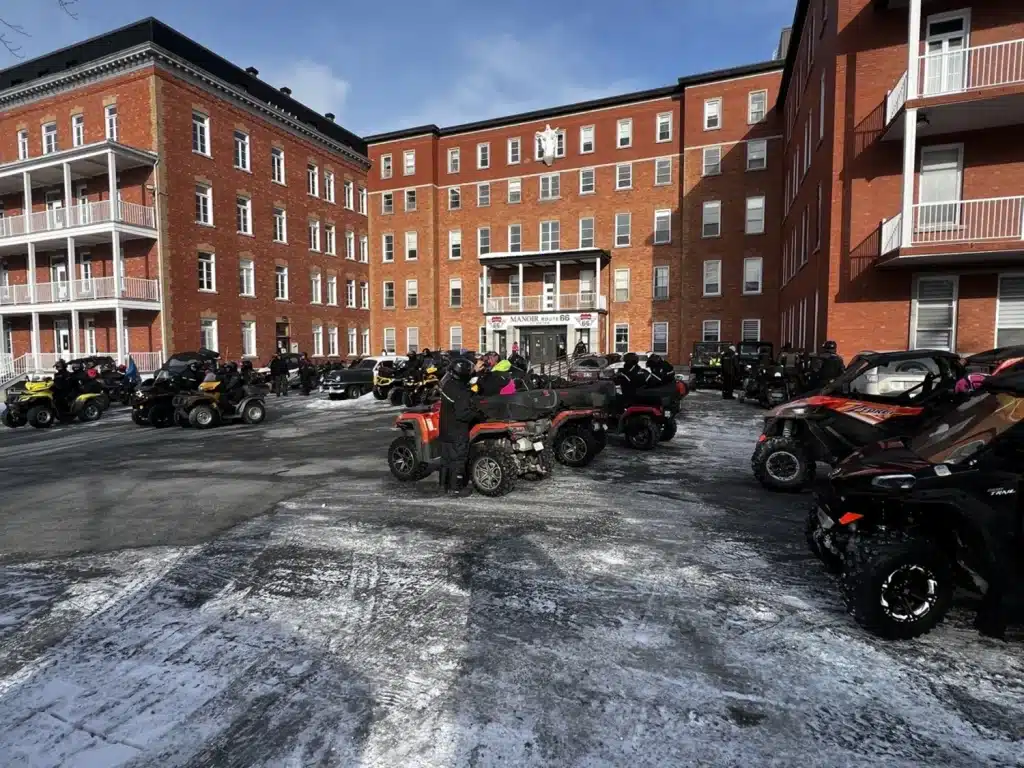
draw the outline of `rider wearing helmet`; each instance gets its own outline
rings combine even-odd
[[[844,359],[837,354],[837,343],[833,340],[828,340],[821,346],[819,375],[819,379],[821,386],[825,386],[841,375],[845,367]]]
[[[473,373],[473,365],[468,359],[460,357],[453,359],[440,386],[441,398],[439,433],[441,452],[440,485],[451,495],[468,496],[472,491],[467,479],[466,472],[469,450],[469,435],[472,424],[479,416],[479,411],[473,400],[469,383]]]
[[[652,353],[648,358],[646,362],[648,372],[649,372],[652,384],[660,384],[667,383],[673,380],[674,376],[674,367],[665,360],[658,353]]]
[[[639,365],[639,358],[636,353],[628,352],[622,358],[623,367],[615,374],[614,382],[621,388],[623,395],[627,396],[635,393],[636,389],[645,385],[650,381],[650,372]]]

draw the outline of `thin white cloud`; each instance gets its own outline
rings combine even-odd
[[[278,87],[289,87],[294,98],[320,113],[330,112],[335,114],[339,123],[342,119],[351,87],[349,82],[335,73],[329,66],[307,59],[301,59],[275,68],[261,74],[261,79]]]

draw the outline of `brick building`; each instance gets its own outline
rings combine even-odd
[[[268,358],[278,346],[336,358],[369,351],[368,237],[365,142],[292,98],[289,90],[265,84],[254,69],[242,70],[154,19],[146,20],[0,72],[0,348],[7,373],[50,367],[55,359],[96,353],[135,358],[142,368],[156,367],[167,354],[206,345],[228,358]]]

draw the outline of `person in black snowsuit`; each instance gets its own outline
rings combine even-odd
[[[511,365],[519,370],[526,371],[529,367],[526,358],[521,355],[517,348],[507,357],[507,358]]]
[[[62,358],[56,361],[54,368],[53,385],[54,397],[58,402],[61,410],[68,410],[70,402],[70,395],[74,388],[73,382],[66,363]]]
[[[580,340],[575,346],[573,353],[573,357],[575,358],[587,355],[588,351],[587,345],[584,341]]]
[[[820,371],[821,387],[830,383],[841,375],[845,369],[845,363],[842,357],[837,354],[837,347],[836,342],[832,340],[828,340],[822,346],[820,357],[821,359]]]
[[[288,395],[288,370],[287,363],[281,358],[279,354],[275,354],[270,362],[269,367],[273,385],[273,390],[277,397]]]
[[[617,372],[614,378],[615,383],[620,387],[624,398],[627,402],[635,396],[638,389],[649,384],[651,379],[650,372],[639,365],[639,359],[636,353],[626,353],[622,359],[623,367]]]
[[[736,388],[738,371],[737,371],[736,348],[731,345],[722,353],[721,361],[722,399],[734,399],[734,389]]]
[[[659,354],[655,353],[649,356],[647,360],[647,369],[649,373],[651,381],[651,385],[659,385],[668,383],[674,381],[674,367],[665,360]]]
[[[304,396],[308,396],[313,388],[316,375],[316,368],[305,353],[300,357],[299,366],[299,374],[301,390]]]
[[[467,477],[467,464],[469,452],[469,436],[472,423],[482,416],[474,402],[469,384],[473,371],[473,366],[467,358],[457,358],[452,361],[447,374],[440,385],[441,401],[439,431],[439,439],[441,446],[441,467],[439,479],[441,487],[451,495],[467,496],[473,493]]]

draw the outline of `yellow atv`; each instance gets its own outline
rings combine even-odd
[[[175,395],[172,402],[175,409],[174,420],[176,424],[183,427],[190,426],[200,429],[204,429],[226,422],[241,421],[247,424],[258,424],[266,418],[265,389],[246,385],[241,399],[235,404],[227,402],[222,391],[222,381],[201,383],[198,391]]]
[[[68,405],[55,394],[53,380],[38,382],[26,382],[24,387],[8,393],[3,419],[5,425],[9,427],[20,427],[27,424],[40,429],[53,426],[56,422],[69,423],[77,419],[83,422],[97,421],[102,413],[101,393],[82,393],[75,396]]]

